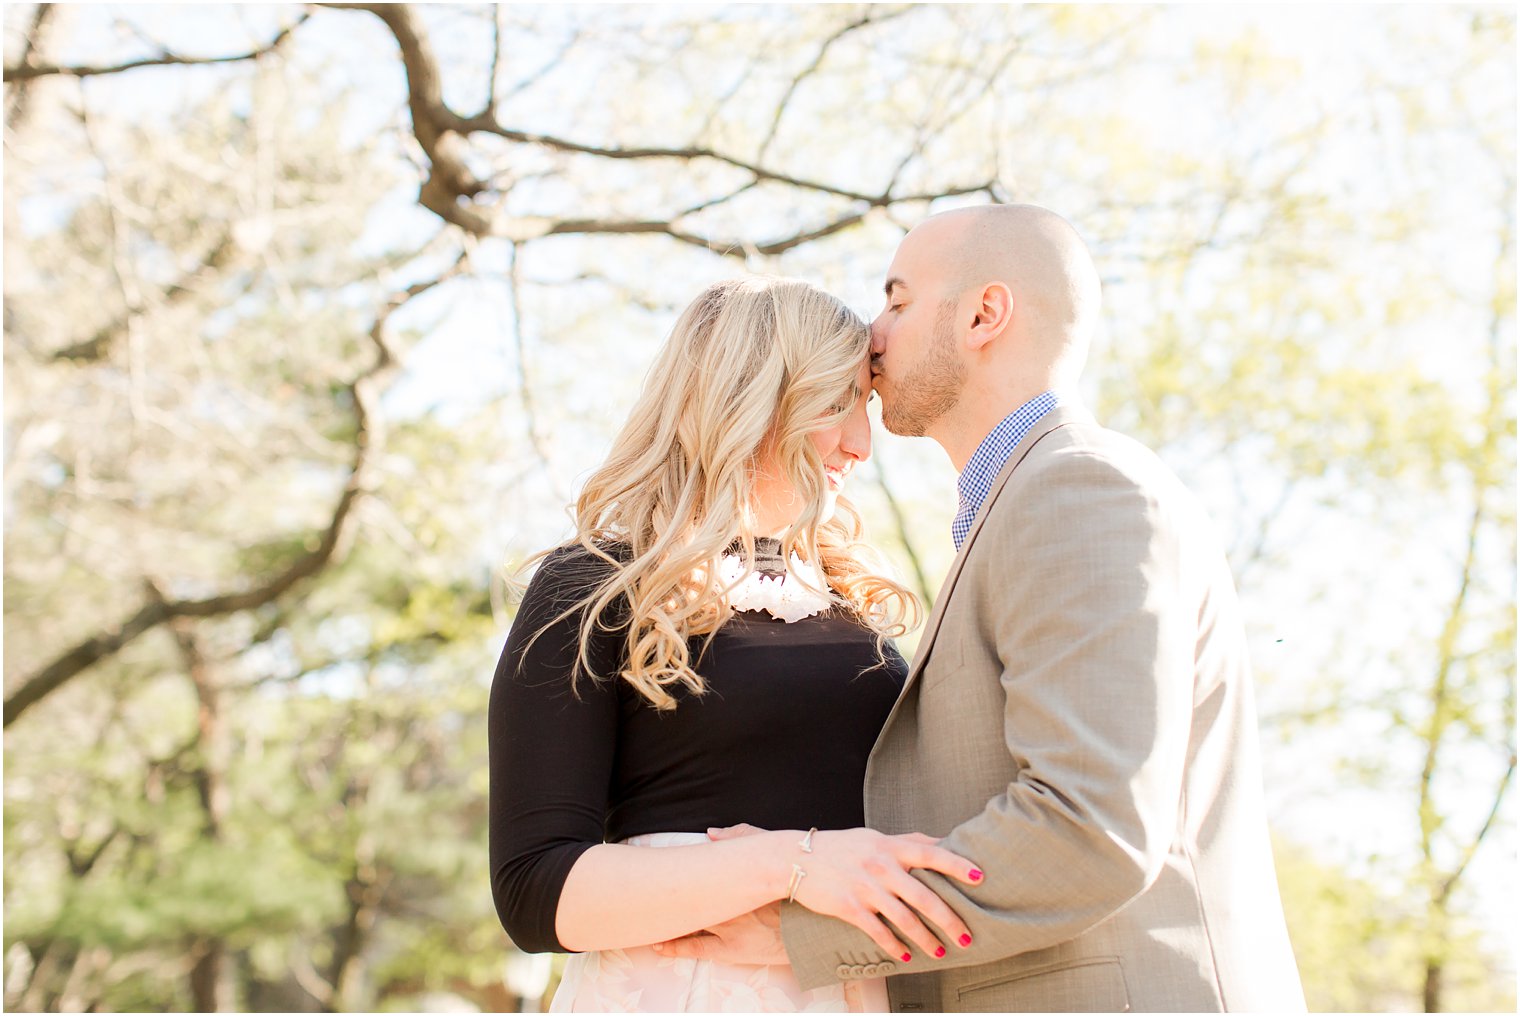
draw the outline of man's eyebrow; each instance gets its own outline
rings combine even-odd
[[[893,288],[906,285],[900,278],[892,277],[887,280],[884,286],[884,292],[887,297],[890,298]]]

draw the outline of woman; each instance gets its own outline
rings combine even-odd
[[[590,477],[575,507],[576,540],[547,554],[527,590],[498,666],[490,704],[492,885],[501,921],[520,949],[574,951],[555,1001],[555,1011],[752,1009],[765,1011],[886,1010],[880,980],[802,991],[786,966],[740,967],[659,956],[651,947],[784,899],[854,922],[910,971],[946,952],[909,906],[939,926],[946,942],[960,942],[967,929],[908,869],[922,866],[972,884],[974,866],[919,835],[887,836],[861,827],[865,760],[907,673],[889,638],[917,622],[918,604],[905,588],[872,572],[863,560],[858,515],[839,494],[851,469],[869,455],[869,337],[865,324],[838,301],[804,282],[749,277],[712,285],[683,312],[605,464]],[[703,831],[741,822],[773,831],[714,842]],[[915,945],[905,945],[881,918],[886,917]]]

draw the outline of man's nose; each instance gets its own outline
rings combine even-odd
[[[880,316],[870,325],[870,351],[873,356],[878,356],[885,352],[885,329],[882,323],[882,317]]]

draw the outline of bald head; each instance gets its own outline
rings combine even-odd
[[[1015,327],[1029,340],[1022,352],[1048,358],[1051,367],[1074,376],[1081,368],[1100,311],[1100,284],[1088,250],[1070,223],[1049,210],[1033,205],[1000,205],[960,209],[930,217],[910,232],[903,245],[913,245],[937,258],[942,269],[947,299],[954,299],[973,289],[997,282],[1009,287],[1015,302]]]
[[[1078,381],[1099,314],[1100,285],[1088,251],[1071,224],[1048,210],[1030,204],[963,209],[930,217],[908,233],[898,248],[886,275],[886,306],[872,325],[872,384],[882,401],[882,423],[895,434],[931,436],[944,446],[959,470],[994,426],[1021,405],[1045,391],[1071,389]]]

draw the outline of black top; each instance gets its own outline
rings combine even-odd
[[[753,610],[737,613],[721,627],[704,653],[701,638],[691,640],[694,668],[708,684],[701,698],[675,686],[676,709],[658,712],[620,674],[626,629],[596,633],[588,652],[599,680],[579,675],[574,696],[570,680],[579,641],[580,614],[540,629],[605,578],[610,567],[576,546],[546,557],[525,594],[496,670],[489,708],[490,794],[490,859],[493,895],[500,919],[516,945],[527,952],[564,951],[555,934],[555,917],[563,883],[577,858],[593,845],[651,832],[693,832],[745,822],[765,828],[848,828],[862,825],[865,761],[908,673],[904,660],[888,642],[882,663],[871,631],[838,606],[790,624]]]

